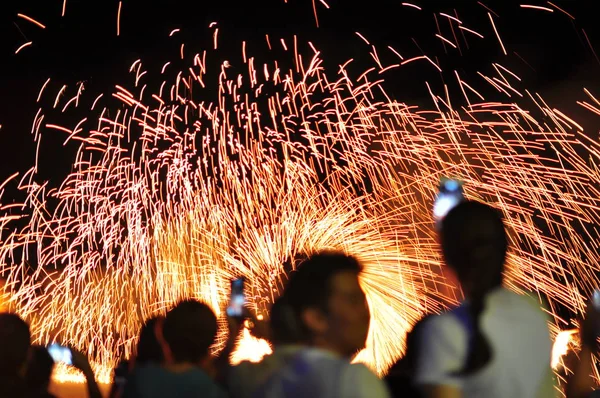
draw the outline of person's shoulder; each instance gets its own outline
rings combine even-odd
[[[200,393],[197,397],[221,398],[226,396],[225,392],[221,388],[210,376],[201,369],[197,368],[181,374],[179,375],[186,380],[180,380],[178,384],[183,389],[186,391],[192,390]]]
[[[390,396],[388,388],[385,382],[378,377],[372,370],[362,363],[357,363],[353,364],[350,364],[345,370],[342,381],[342,388],[348,388],[348,394],[341,394],[344,396],[350,396],[370,398],[386,398]]]
[[[464,317],[467,308],[463,304],[448,311],[435,315],[430,316],[424,323],[422,326],[420,335],[425,336],[440,336],[444,335],[451,336],[467,336],[467,331],[463,321],[460,320]]]
[[[261,362],[257,363],[252,362],[250,361],[244,360],[235,365],[231,366],[229,370],[232,374],[244,374],[257,368]]]
[[[379,380],[379,379],[376,375],[369,367],[362,363],[352,363],[347,366],[346,371],[347,372],[352,375],[359,377],[370,378],[375,378]]]
[[[547,307],[547,304],[541,299],[537,297],[532,293],[526,291],[519,293],[513,291],[502,287],[494,297],[496,302],[503,302],[504,306],[508,307],[515,311],[526,313],[532,316],[546,320],[549,318]]]

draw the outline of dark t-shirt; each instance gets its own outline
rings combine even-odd
[[[181,398],[226,398],[225,394],[217,384],[204,372],[200,368],[195,368],[182,372],[175,373],[167,370],[158,365],[152,364],[147,364],[134,369],[126,384],[123,398],[162,398],[166,397]]]

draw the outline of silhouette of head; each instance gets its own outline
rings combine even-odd
[[[164,339],[168,345],[175,363],[189,363],[198,364],[208,356],[210,347],[214,344],[217,333],[217,320],[215,315],[211,308],[206,304],[193,299],[189,299],[181,302],[167,313],[164,323],[163,330]]]
[[[137,364],[143,364],[152,362],[157,363],[161,363],[164,361],[164,357],[161,345],[157,338],[156,331],[158,317],[152,317],[147,320],[141,329],[137,346],[137,354],[135,360]]]
[[[271,339],[273,344],[278,345],[303,343],[301,335],[300,336],[299,326],[294,314],[293,310],[285,298],[282,296],[275,300],[275,301],[271,307],[270,314],[270,319]]]
[[[370,314],[365,294],[359,283],[359,276],[362,271],[362,266],[356,258],[339,252],[322,252],[310,256],[298,266],[297,270],[292,274],[284,293],[285,299],[294,314],[294,318],[298,321],[299,337],[307,343],[327,349],[343,356],[352,356],[365,347],[370,321]]]
[[[37,345],[32,347],[25,377],[25,380],[29,388],[37,392],[43,392],[47,390],[50,383],[54,365],[54,361],[48,352],[47,348],[42,346]]]
[[[507,250],[507,237],[501,216],[496,210],[484,204],[473,201],[467,201],[460,204],[450,211],[443,221],[441,229],[441,243],[444,258],[446,262],[454,271],[467,297],[479,297],[496,287],[501,285],[504,266]]]
[[[31,338],[29,325],[17,315],[12,313],[0,313],[0,375],[6,377],[14,377],[22,374],[25,368],[31,344],[30,340]]]

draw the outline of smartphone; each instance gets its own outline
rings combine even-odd
[[[246,303],[244,288],[245,281],[243,277],[242,277],[231,280],[231,289],[230,302],[227,311],[228,316],[233,317],[243,317],[243,310]]]
[[[68,365],[72,365],[72,354],[71,350],[67,347],[62,346],[56,343],[54,343],[47,347],[48,352],[55,362],[59,362],[64,363]]]
[[[465,200],[461,181],[457,180],[442,178],[437,196],[434,203],[433,210],[434,219],[437,225],[455,206]]]
[[[592,304],[596,312],[600,313],[600,291],[599,289],[595,289],[592,296]]]

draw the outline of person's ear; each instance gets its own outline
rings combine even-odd
[[[321,334],[327,330],[328,324],[327,318],[323,312],[317,309],[311,308],[302,311],[302,320],[304,324],[312,333]]]

